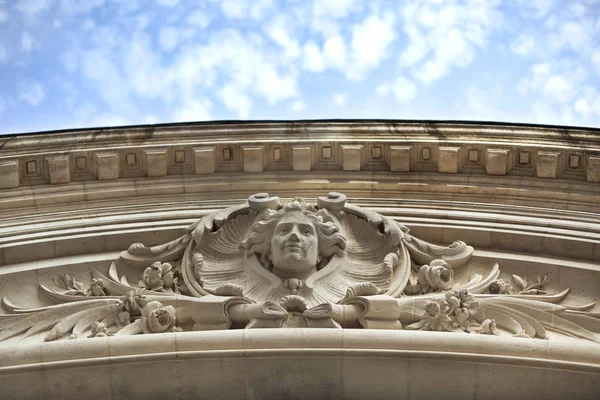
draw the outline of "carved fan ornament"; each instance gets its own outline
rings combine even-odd
[[[467,282],[455,281],[455,271],[470,261],[474,249],[459,241],[446,247],[434,245],[411,236],[407,228],[392,219],[347,203],[344,194],[335,193],[319,198],[317,204],[309,204],[299,198],[282,205],[278,198],[261,193],[251,196],[245,204],[229,208],[204,217],[188,228],[184,235],[171,242],[155,247],[133,244],[109,268],[107,275],[95,270],[88,288],[71,275],[56,277],[53,285],[39,285],[39,289],[59,304],[33,309],[23,309],[3,297],[3,305],[13,313],[0,316],[0,341],[17,336],[22,339],[39,333],[48,341],[53,340],[197,330],[302,327],[400,329],[444,331],[547,338],[547,330],[600,343],[600,321],[598,314],[590,312],[595,303],[572,307],[559,305],[569,291],[552,294],[543,291],[551,276],[537,277],[533,283],[513,274],[512,282],[500,279],[499,265],[494,265],[486,277],[475,275]],[[117,264],[139,269],[139,281],[132,285],[124,276],[118,277]]]

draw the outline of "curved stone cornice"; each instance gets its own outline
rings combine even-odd
[[[16,187],[129,178],[193,175],[209,173],[287,171],[317,172],[322,171],[421,173],[438,172],[443,174],[509,176],[596,182],[600,181],[599,137],[598,130],[593,129],[476,123],[377,121],[306,121],[302,122],[245,122],[186,124],[80,130],[14,136],[4,139],[0,154],[0,188],[8,189]]]
[[[75,341],[48,343],[41,346],[22,345],[0,349],[0,386],[14,388],[14,398],[63,398],[71,393],[74,387],[85,387],[88,399],[121,398],[131,396],[192,398],[198,396],[210,398],[287,398],[303,399],[336,398],[356,399],[371,398],[502,398],[525,399],[535,397],[547,399],[572,398],[592,398],[591,394],[600,391],[599,373],[600,349],[569,342],[546,342],[529,339],[514,340],[479,335],[475,338],[462,335],[404,331],[364,331],[317,329],[300,329],[278,330],[261,329],[255,330],[179,333],[123,338],[98,338],[83,346]],[[15,380],[15,376],[38,377],[34,380]],[[150,374],[152,379],[140,379],[140,374]]]

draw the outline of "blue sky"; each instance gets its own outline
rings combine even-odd
[[[377,0],[0,0],[0,134],[85,127],[232,119],[306,119],[329,118],[446,119],[521,122],[600,127],[600,0],[409,0],[403,1]]]

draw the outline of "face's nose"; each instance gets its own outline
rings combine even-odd
[[[300,240],[298,228],[294,226],[291,231],[288,237],[289,240],[294,241],[298,241]]]

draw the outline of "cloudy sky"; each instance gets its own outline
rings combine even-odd
[[[0,0],[0,134],[72,128],[208,120],[355,118],[483,120],[600,127],[600,0],[199,0]]]

